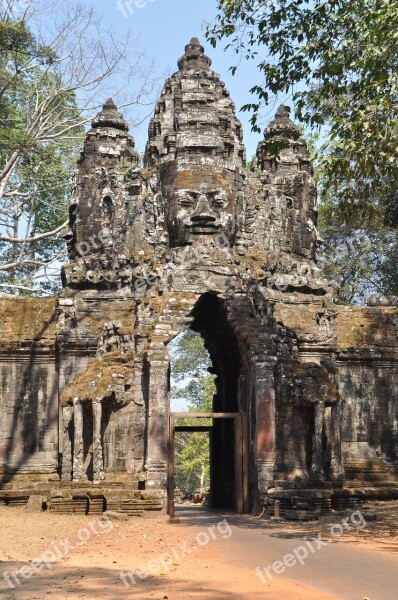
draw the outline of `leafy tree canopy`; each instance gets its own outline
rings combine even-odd
[[[152,66],[147,66],[141,46],[130,30],[123,34],[106,27],[97,6],[69,0],[56,4],[51,0],[20,2],[16,0],[1,0],[0,5],[0,293],[43,294],[55,291],[60,285],[60,263],[67,259],[63,237],[67,223],[68,203],[76,162],[84,137],[85,127],[99,110],[103,101],[111,94],[124,107],[150,104],[156,80]]]
[[[252,89],[258,100],[243,107],[253,112],[252,125],[257,130],[262,106],[274,103],[276,95],[293,99],[297,119],[313,128],[319,128],[326,135],[318,156],[324,172],[324,191],[332,190],[335,198],[341,203],[366,208],[371,204],[378,209],[387,207],[390,221],[398,224],[397,196],[398,150],[398,8],[396,0],[219,0],[217,20],[207,28],[207,37],[214,46],[220,40],[228,40],[228,47],[233,47],[240,59],[255,59],[264,81]]]
[[[343,213],[336,199],[328,196],[319,206],[319,220],[318,224],[323,243],[319,252],[319,264],[327,278],[332,283],[334,290],[334,298],[337,303],[348,304],[364,304],[366,297],[372,295],[398,295],[398,258],[396,234],[384,225],[382,219],[376,217],[372,219],[364,218],[363,213],[348,216]]]
[[[51,266],[55,262],[55,270],[60,270],[57,261],[63,256],[65,245],[61,235],[46,235],[39,239],[42,233],[55,231],[67,220],[68,200],[77,150],[83,140],[84,130],[73,90],[58,93],[60,86],[60,75],[52,67],[56,57],[50,49],[38,44],[24,21],[0,20],[0,165],[3,169],[0,193],[0,240],[1,288],[5,290],[20,286],[21,290],[31,289],[39,273],[41,294],[51,291],[58,286],[52,278]],[[47,124],[47,131],[31,116],[38,113],[38,107],[45,113]],[[68,135],[63,135],[62,128],[66,120],[74,125],[68,128]]]

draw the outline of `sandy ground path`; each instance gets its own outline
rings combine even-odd
[[[97,518],[80,516],[60,516],[47,513],[29,514],[22,510],[0,507],[0,596],[2,600],[36,600],[45,598],[78,600],[125,600],[164,600],[201,599],[233,600],[265,598],[269,600],[333,600],[335,596],[320,592],[306,585],[276,577],[266,585],[262,584],[251,568],[243,568],[234,564],[221,552],[223,545],[231,544],[229,525],[223,522],[217,530],[217,521],[209,526],[202,523],[176,526],[170,525],[165,517],[99,523]],[[120,578],[123,570],[126,583]],[[135,571],[141,567],[140,575]],[[43,558],[48,564],[43,566]]]
[[[261,567],[260,573],[265,583],[272,585],[277,574],[288,580],[304,584],[309,583],[321,593],[329,593],[342,600],[398,600],[398,545],[397,526],[398,502],[383,505],[371,507],[378,512],[378,520],[374,522],[365,521],[366,510],[333,514],[311,523],[278,522],[248,516],[240,517],[233,515],[227,516],[233,532],[228,544],[217,538],[214,542],[214,548],[220,552],[223,562],[233,566],[238,565],[255,572],[256,567]],[[199,527],[217,522],[223,516],[195,507],[185,507],[177,511],[181,524],[176,527]],[[292,561],[296,553],[301,560]],[[290,556],[286,566],[282,561]]]

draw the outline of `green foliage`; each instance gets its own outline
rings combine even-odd
[[[396,0],[280,0],[260,2],[253,0],[219,0],[217,21],[207,29],[207,37],[214,46],[220,40],[228,39],[228,47],[233,47],[240,59],[255,59],[264,82],[250,90],[259,100],[245,106],[244,110],[252,111],[252,126],[257,129],[262,106],[267,105],[278,95],[291,97],[294,103],[297,118],[312,128],[321,128],[325,140],[319,151],[319,159],[324,175],[324,193],[333,193],[335,199],[349,207],[353,205],[366,208],[371,203],[379,211],[386,201],[396,206],[398,175],[398,9]]]
[[[191,330],[187,330],[173,342],[171,364],[172,382],[171,399],[184,402],[187,407],[187,412],[207,412],[212,411],[213,397],[216,392],[214,377],[208,373],[211,361],[201,336]],[[184,492],[192,492],[200,488],[208,488],[210,481],[209,448],[209,435],[204,432],[187,433],[182,432],[176,434],[176,485]],[[211,421],[206,419],[194,420],[179,420],[178,425],[189,424],[211,425]]]
[[[398,295],[398,244],[396,226],[387,217],[386,206],[370,205],[365,209],[360,205],[348,205],[341,202],[338,195],[331,190],[324,190],[324,171],[319,163],[315,161],[315,170],[318,189],[323,190],[319,207],[318,230],[323,241],[318,251],[318,262],[327,278],[333,284],[334,299],[337,303],[348,304],[365,304],[366,297],[372,295]],[[313,155],[316,151],[316,145],[319,139],[317,135],[309,135],[309,145]]]
[[[398,228],[398,71],[398,6],[396,0],[277,0],[261,2],[253,0],[219,0],[217,21],[207,28],[207,37],[214,46],[220,40],[228,40],[227,46],[235,50],[239,62],[243,59],[256,60],[263,82],[250,90],[258,99],[242,108],[252,112],[252,127],[257,130],[263,107],[274,103],[277,96],[292,98],[297,118],[313,133],[312,144],[321,199],[319,229],[325,242],[320,255],[320,263],[329,279],[333,282],[336,300],[345,303],[362,303],[368,294],[398,294],[397,239],[393,228]],[[234,74],[237,64],[231,68]]]
[[[201,489],[205,490],[209,488],[210,483],[209,444],[209,434],[205,432],[196,432],[192,433],[176,432],[176,486],[184,493],[192,493],[197,490]]]
[[[319,206],[319,228],[321,236],[324,242],[319,253],[319,265],[334,288],[334,298],[338,303],[347,304],[364,304],[366,296],[373,294],[380,295],[398,294],[398,278],[397,241],[395,232],[385,226],[381,220],[376,216],[372,219],[366,217],[366,213],[345,215],[335,198],[329,198]]]
[[[35,285],[35,279],[39,274],[42,293],[51,292],[59,286],[59,281],[51,278],[51,263],[64,253],[65,245],[62,235],[49,236],[35,241],[36,237],[59,228],[67,219],[72,177],[78,149],[83,140],[84,130],[74,91],[63,91],[60,75],[54,62],[56,58],[51,49],[38,45],[24,22],[7,19],[0,22],[0,168],[3,172],[0,199],[0,234],[7,239],[0,241],[1,282],[3,291],[7,285],[29,288]],[[54,268],[59,271],[59,261]]]
[[[76,2],[72,0],[55,3],[50,0],[19,2],[15,0],[1,0],[0,5],[0,290],[7,293],[47,293],[59,285],[60,262],[66,260],[66,249],[63,238],[65,232],[72,177],[84,136],[84,129],[98,111],[102,102],[111,95],[124,106],[146,104],[156,87],[153,67],[144,64],[144,52],[130,29],[123,33],[106,26],[96,4]]]
[[[211,361],[201,336],[193,331],[189,329],[177,338],[173,345],[173,355],[171,363],[173,378],[176,382],[180,382],[186,379],[194,379],[201,375],[208,375],[208,370],[211,365]]]

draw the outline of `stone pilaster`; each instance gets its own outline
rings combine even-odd
[[[102,405],[99,399],[92,404],[93,410],[93,463],[94,483],[100,483],[104,478],[104,472],[103,449],[101,434],[102,416]]]
[[[70,406],[64,406],[62,409],[63,426],[62,431],[63,439],[62,462],[62,470],[61,477],[62,481],[72,481],[72,462],[73,458],[72,453],[73,419],[73,408]]]
[[[73,404],[74,434],[73,461],[73,481],[78,482],[84,480],[84,462],[83,439],[83,412],[81,403],[79,398],[75,398]]]
[[[342,461],[341,440],[341,412],[342,408],[339,402],[337,405],[332,407],[331,412],[331,478],[334,483],[342,483],[344,480],[344,470]]]
[[[147,482],[147,487],[158,487],[165,488],[167,481],[167,451],[168,429],[169,399],[169,362],[166,349],[163,347],[163,353],[152,353],[148,356],[150,371],[147,441],[147,456],[146,460]]]
[[[313,439],[313,449],[311,471],[312,477],[320,481],[324,479],[323,470],[323,435],[325,419],[325,403],[320,402],[316,404],[315,403],[314,412],[315,429]]]
[[[274,373],[275,361],[272,360],[267,362],[256,362],[253,366],[255,373],[255,384],[256,414],[257,418],[256,423],[255,452],[258,468],[258,486],[260,497],[264,497],[267,493],[268,488],[273,486],[275,467],[276,448],[275,441],[275,382]]]

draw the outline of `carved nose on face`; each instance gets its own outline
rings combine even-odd
[[[210,223],[214,223],[217,217],[210,206],[206,197],[207,196],[201,196],[198,203],[196,209],[191,217],[191,221],[195,224]]]

